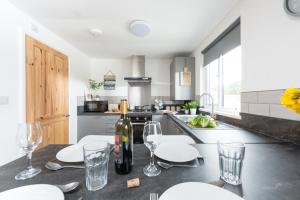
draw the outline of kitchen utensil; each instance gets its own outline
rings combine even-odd
[[[49,162],[51,161],[47,162],[45,166],[47,169],[55,171],[58,170],[66,168],[73,168],[82,169],[86,168],[84,166],[74,165],[61,165],[57,163],[53,162]]]
[[[219,164],[220,172],[220,178],[226,182],[233,185],[240,185],[241,183],[241,178],[242,168],[245,151],[245,145],[242,143],[219,143],[218,141]]]
[[[184,162],[188,162],[194,160],[198,157],[199,153],[197,149],[189,144],[177,142],[167,143],[168,142],[164,143],[163,143],[157,148],[155,152],[154,152],[156,156],[164,160],[171,162],[178,162],[176,163]]]
[[[150,151],[151,156],[150,163],[150,164],[144,167],[143,170],[144,174],[150,177],[154,176],[158,176],[161,172],[161,171],[154,163],[154,152],[160,144],[162,139],[162,133],[160,123],[155,121],[150,121],[145,123],[143,133],[143,140],[146,146]]]
[[[64,195],[62,191],[57,187],[53,185],[43,184],[37,184],[33,185],[29,185],[20,187],[5,191],[0,193],[0,199],[7,200],[58,200],[64,200]]]
[[[165,169],[168,169],[172,167],[181,167],[196,168],[197,166],[197,164],[191,164],[193,165],[185,164],[173,164],[160,161],[157,161],[157,164],[160,166]]]
[[[72,145],[64,148],[59,151],[56,155],[57,160],[64,162],[70,162],[68,163],[77,162],[83,162],[84,158],[83,157],[83,152],[82,147],[83,149],[83,144],[79,143],[78,144]]]
[[[15,178],[17,180],[23,180],[34,177],[35,176],[41,172],[41,168],[39,167],[33,167],[31,164],[32,153],[37,146],[42,142],[42,128],[40,122],[35,122],[33,123],[25,123],[19,124],[18,128],[17,137],[17,143],[22,150],[26,153],[27,157],[27,165],[26,169],[16,175]]]
[[[97,143],[89,143],[84,145],[83,148],[84,155],[85,171],[86,186],[89,191],[95,191],[103,188],[107,183],[108,166],[108,162],[110,154],[110,144],[105,141],[99,142],[101,141],[97,141]]]
[[[63,193],[67,193],[72,191],[76,189],[80,184],[79,182],[72,182],[67,184],[61,185],[54,185],[57,186]]]
[[[204,183],[196,182],[188,182],[184,183],[181,183],[174,186],[165,191],[160,197],[159,200],[186,200],[184,199],[193,200],[199,200],[199,197],[200,198],[204,200],[242,200],[242,198],[231,192],[222,188],[212,185]]]

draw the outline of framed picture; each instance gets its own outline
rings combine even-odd
[[[116,76],[110,71],[108,71],[104,76],[104,90],[115,90],[116,80]]]

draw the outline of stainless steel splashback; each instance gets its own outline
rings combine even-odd
[[[150,105],[151,99],[151,83],[147,82],[129,82],[128,93],[128,99],[130,107],[130,109],[134,109],[134,106],[137,106]]]

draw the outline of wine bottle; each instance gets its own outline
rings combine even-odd
[[[115,144],[114,148],[115,158],[115,169],[116,173],[121,174],[127,174],[131,172],[133,165],[133,129],[132,124],[128,116],[128,104],[126,99],[122,99],[120,103],[120,112],[121,116],[120,119],[116,122],[115,129],[116,127],[115,136]]]

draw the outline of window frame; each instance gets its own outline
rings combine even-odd
[[[240,109],[237,110],[235,109],[224,108],[225,101],[224,100],[225,92],[224,87],[225,89],[224,80],[224,61],[223,63],[224,54],[220,54],[218,58],[217,57],[218,63],[218,104],[214,103],[215,104],[214,106],[216,113],[221,113],[227,115],[225,114],[232,116],[240,117]],[[210,74],[211,66],[210,66],[212,62],[217,61],[216,60],[212,61],[208,64],[209,65],[204,66],[204,88],[205,92],[211,94],[210,86],[210,78],[211,78]],[[204,97],[206,98],[203,101],[203,105],[205,110],[207,110],[212,107],[208,97]],[[240,101],[238,106],[241,107],[241,101]],[[241,48],[241,44],[239,46],[235,48]]]

